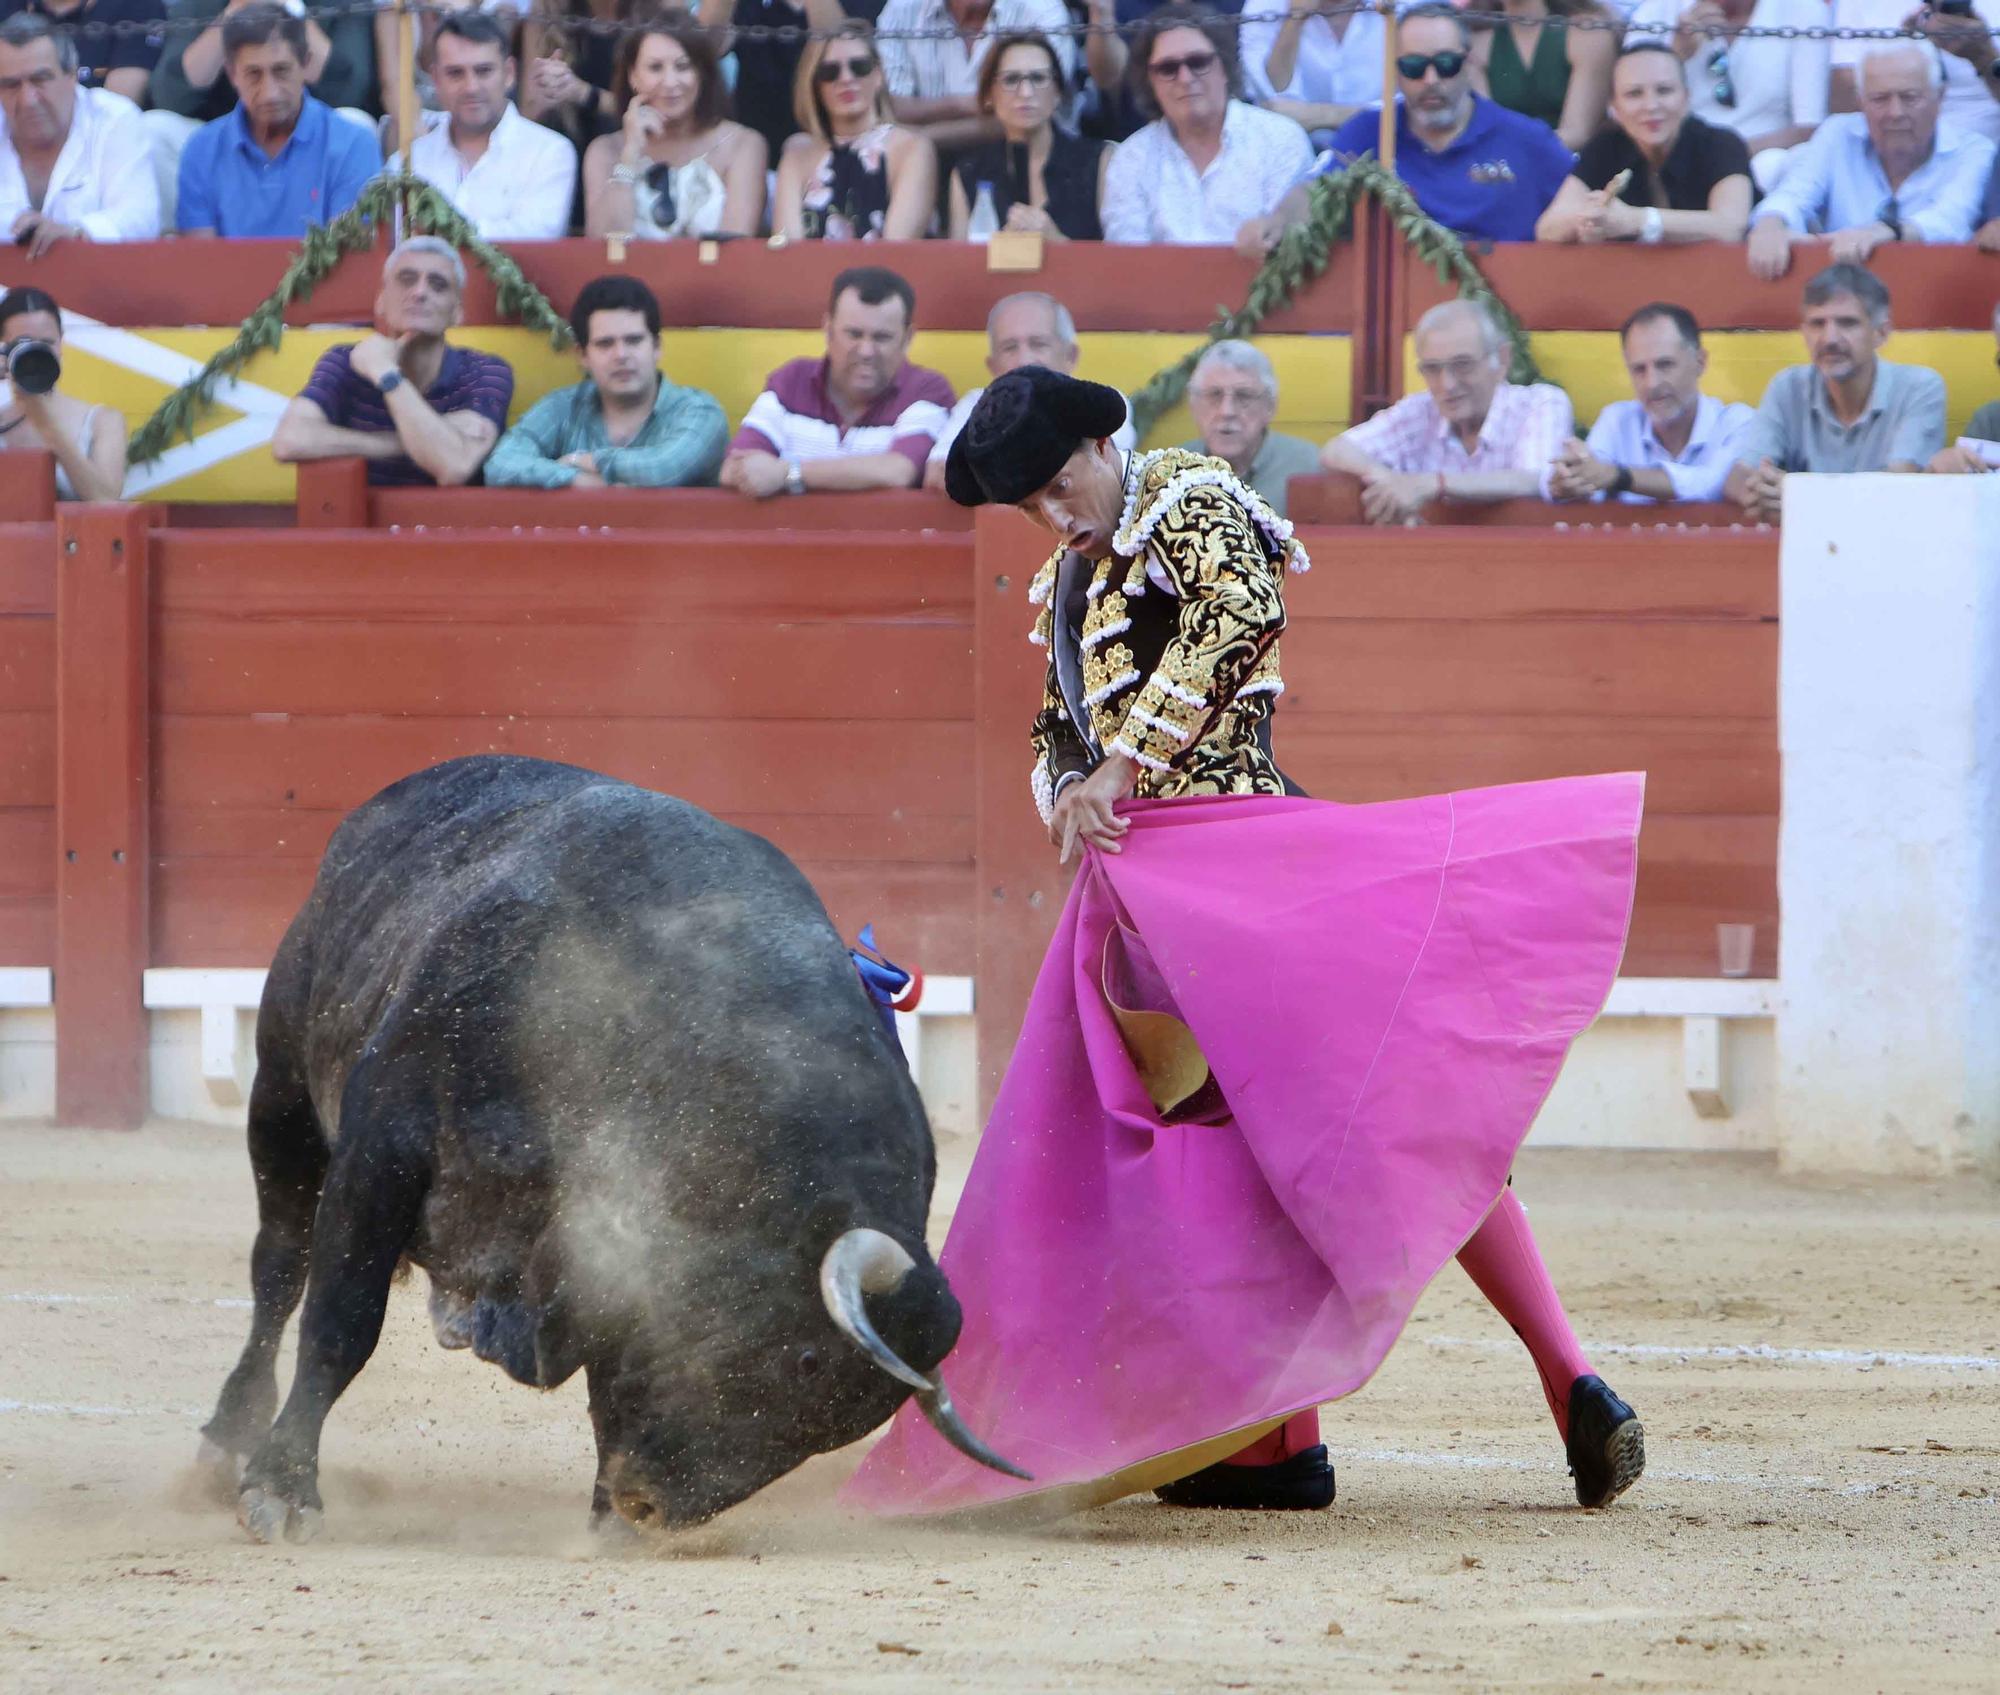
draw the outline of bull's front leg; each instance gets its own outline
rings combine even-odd
[[[370,1356],[379,1336],[394,1272],[418,1225],[429,1176],[428,1162],[414,1151],[424,1140],[403,1130],[390,1132],[379,1122],[351,1135],[343,1111],[343,1129],[317,1210],[292,1390],[269,1433],[244,1468],[237,1517],[258,1542],[305,1541],[317,1531],[323,1510],[317,1483],[318,1453],[323,1424],[332,1406]]]

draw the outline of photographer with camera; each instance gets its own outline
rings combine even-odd
[[[60,309],[53,297],[36,288],[17,288],[0,297],[0,419],[0,451],[50,451],[56,459],[55,488],[60,499],[105,501],[119,499],[125,482],[127,430],[123,416],[110,407],[90,405],[58,391],[62,334]]]

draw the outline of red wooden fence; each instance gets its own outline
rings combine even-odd
[[[1042,655],[1027,642],[1026,582],[1044,554],[1039,537],[1010,512],[982,512],[972,532],[722,529],[715,495],[661,500],[654,530],[180,530],[130,507],[66,508],[58,525],[0,526],[0,963],[56,965],[61,1109],[73,1122],[134,1123],[144,1110],[143,967],[266,964],[340,815],[386,783],[438,759],[490,748],[571,760],[676,793],[769,836],[802,864],[847,930],[874,919],[888,948],[932,970],[976,976],[983,1067],[996,1076],[1066,886],[1028,800],[1026,724],[1038,700]],[[1716,921],[1755,920],[1768,972],[1776,937],[1776,543],[1770,532],[1539,531],[1305,528],[1316,570],[1292,583],[1279,754],[1310,792],[1345,802],[1614,767],[1651,772],[1639,908],[1626,970],[1641,974],[1712,974]]]

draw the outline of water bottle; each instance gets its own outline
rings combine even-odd
[[[978,184],[975,202],[969,219],[967,238],[971,242],[985,244],[1000,229],[1000,222],[995,206],[990,182],[982,181]]]

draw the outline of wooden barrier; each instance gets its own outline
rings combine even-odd
[[[974,969],[968,898],[973,858],[970,627],[964,542],[923,536],[735,535],[692,563],[671,536],[630,532],[572,542],[557,562],[545,537],[384,535],[297,533],[280,546],[244,532],[165,533],[156,544],[157,878],[151,963],[164,966],[263,965],[303,895],[338,817],[386,783],[441,758],[488,750],[573,761],[683,796],[771,838],[801,863],[848,931],[876,920],[885,946],[953,975]]]
[[[1728,503],[1699,503],[1547,502],[1534,498],[1488,503],[1433,501],[1425,505],[1422,516],[1425,525],[1503,527],[1647,528],[1760,527],[1747,524],[1741,509]],[[1287,485],[1287,512],[1294,525],[1366,526],[1361,503],[1361,479],[1347,472],[1330,472],[1291,478]]]
[[[131,1128],[145,1118],[148,1090],[148,1029],[140,990],[149,950],[151,745],[149,711],[150,511],[126,504],[66,507],[56,525],[56,916],[54,946],[57,1113],[63,1123],[83,1127]]]
[[[56,712],[55,525],[0,523],[0,963],[46,967],[55,957],[54,892],[55,888]]]
[[[471,487],[449,489],[369,487],[361,458],[345,458],[303,463],[298,468],[297,526],[303,529],[410,528],[471,528],[585,533],[607,528],[716,534],[792,530],[852,534],[858,529],[897,535],[931,532],[970,533],[973,515],[941,494],[918,489],[855,494],[819,493],[754,500],[728,490],[612,488],[590,490]]]
[[[1044,656],[1028,642],[1027,580],[1045,555],[1041,537],[1009,512],[983,511],[967,533],[752,529],[596,530],[553,547],[546,531],[149,529],[135,508],[72,508],[56,526],[0,526],[0,723],[12,732],[0,769],[0,964],[57,965],[62,1111],[79,1122],[131,1122],[144,1101],[140,968],[266,965],[340,816],[388,782],[452,755],[496,749],[568,760],[680,794],[772,839],[801,863],[848,932],[873,919],[886,947],[935,973],[974,976],[987,1088],[1005,1064],[1046,938],[1068,889],[1029,799],[1027,724],[1039,701]],[[1278,752],[1309,792],[1344,803],[1611,768],[1651,772],[1638,908],[1626,969],[1640,975],[1713,976],[1717,921],[1755,922],[1763,973],[1776,952],[1776,540],[1757,531],[1487,529],[1472,551],[1450,530],[1305,526],[1315,572],[1292,581]],[[874,503],[830,503],[822,521],[876,516]]]

